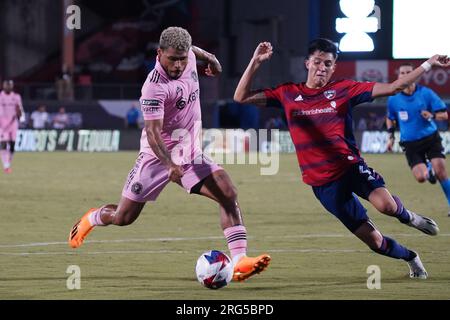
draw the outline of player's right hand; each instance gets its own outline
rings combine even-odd
[[[261,44],[260,42],[256,49],[253,56],[253,60],[258,63],[261,63],[266,60],[270,59],[273,53],[273,49],[271,43],[269,42],[262,42]]]
[[[182,167],[178,165],[173,164],[169,167],[168,172],[168,174],[169,180],[176,183],[181,184],[181,179],[184,174]]]

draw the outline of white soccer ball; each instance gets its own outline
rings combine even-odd
[[[232,279],[234,270],[232,261],[226,254],[220,251],[216,250],[212,250],[203,253],[197,260],[196,269],[196,275],[198,280],[201,284],[207,288],[212,289],[218,289],[223,287],[227,285]]]

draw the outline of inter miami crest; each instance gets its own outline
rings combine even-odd
[[[324,92],[324,96],[328,99],[331,100],[335,98],[336,96],[336,90],[328,90]]]
[[[142,192],[143,188],[143,186],[140,182],[136,182],[132,185],[131,190],[131,192],[137,195],[138,195]]]

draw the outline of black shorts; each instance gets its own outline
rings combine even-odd
[[[400,142],[400,146],[404,149],[405,153],[408,163],[411,168],[420,163],[426,163],[426,159],[430,160],[434,158],[445,158],[444,149],[441,142],[442,140],[437,130],[436,132],[424,138],[415,141],[405,142]]]

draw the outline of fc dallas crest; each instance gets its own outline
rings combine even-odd
[[[336,96],[336,90],[328,90],[324,92],[324,96],[328,99],[331,100],[335,98]]]

